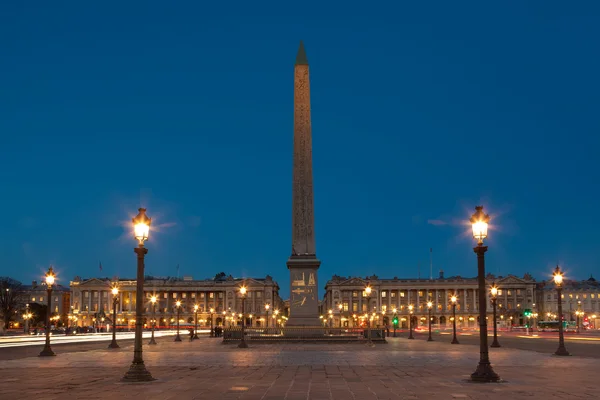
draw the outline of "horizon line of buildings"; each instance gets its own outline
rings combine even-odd
[[[433,279],[381,278],[375,275],[364,277],[345,277],[334,275],[325,284],[325,294],[319,304],[319,312],[325,325],[348,327],[363,326],[365,313],[371,313],[375,325],[390,326],[393,314],[398,315],[400,328],[408,325],[408,305],[414,305],[413,315],[418,324],[425,323],[428,315],[427,302],[432,301],[432,324],[443,327],[451,324],[452,310],[450,296],[457,295],[456,316],[460,327],[476,327],[478,318],[478,278],[445,277],[441,270],[439,276]],[[289,300],[283,300],[279,295],[279,284],[269,275],[263,278],[236,278],[220,274],[212,279],[194,280],[192,276],[174,277],[160,277],[146,276],[144,284],[146,302],[145,315],[155,319],[157,326],[166,326],[175,322],[176,302],[180,301],[180,322],[186,324],[195,323],[194,305],[198,305],[198,318],[202,325],[228,325],[241,323],[241,300],[238,289],[243,283],[248,289],[245,302],[246,323],[253,326],[276,326],[289,314]],[[136,279],[110,278],[95,278],[83,279],[77,275],[67,286],[57,285],[53,286],[52,312],[67,326],[94,326],[100,323],[111,324],[114,297],[111,292],[113,286],[119,286],[117,301],[117,326],[129,326],[135,319]],[[499,289],[497,302],[500,324],[521,326],[527,323],[526,310],[541,321],[556,318],[558,300],[553,281],[536,281],[528,272],[521,278],[514,275],[498,276],[489,273],[486,277],[487,286],[495,284]],[[579,310],[590,316],[600,315],[600,283],[591,276],[586,280],[565,280],[563,286],[563,315],[566,320],[575,320],[575,312]],[[34,282],[24,286],[28,303],[47,304],[46,284]],[[487,313],[491,316],[491,298],[488,290]],[[364,288],[369,284],[372,289],[371,297],[367,298]],[[153,295],[158,299],[153,307],[149,301]]]

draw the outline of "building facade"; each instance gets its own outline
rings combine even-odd
[[[65,325],[67,324],[70,307],[70,288],[58,284],[52,285],[50,318],[55,318]],[[33,281],[31,285],[23,285],[23,292],[25,297],[23,302],[27,308],[33,309],[35,304],[43,308],[47,307],[48,301],[48,297],[47,286],[45,282],[38,283],[37,281]]]
[[[373,317],[373,326],[391,326],[392,316],[396,314],[401,328],[408,327],[409,305],[413,305],[413,323],[426,327],[428,313],[427,302],[432,301],[432,325],[443,328],[452,326],[452,307],[451,298],[454,294],[457,298],[456,312],[457,326],[464,328],[475,328],[478,323],[479,308],[478,303],[478,284],[476,278],[465,278],[458,276],[444,278],[442,271],[438,279],[405,279],[401,278],[381,279],[374,275],[366,278],[333,276],[326,284],[326,291],[320,312],[325,325],[348,327],[364,326],[365,321],[362,317],[369,311]],[[536,281],[528,273],[522,278],[510,275],[505,277],[488,274],[486,281],[489,289],[494,283],[499,289],[497,302],[498,310],[498,323],[502,326],[521,326],[526,323],[524,315],[526,309],[536,310]],[[488,313],[491,319],[492,309],[490,293],[488,289],[487,294]],[[365,289],[368,285],[373,289],[369,300],[366,295]]]
[[[272,319],[275,311],[284,306],[279,296],[279,286],[269,275],[264,278],[235,278],[229,276],[218,279],[195,280],[191,277],[175,278],[161,278],[147,277],[144,283],[145,313],[145,323],[147,327],[151,319],[155,319],[157,328],[173,327],[176,323],[177,311],[177,300],[181,303],[179,314],[180,326],[193,325],[195,321],[194,305],[198,305],[198,325],[203,326],[210,326],[212,320],[213,326],[241,324],[242,302],[239,292],[240,287],[245,286],[247,290],[245,302],[245,313],[247,317],[247,325],[258,326],[265,326],[267,319],[267,311],[264,305],[269,304],[268,316]],[[114,286],[118,287],[116,325],[123,329],[133,329],[135,324],[136,302],[136,280],[100,278],[84,279],[77,277],[71,283],[71,310],[70,319],[72,325],[98,328],[102,331],[108,325],[112,325],[112,314],[114,297],[111,290]],[[149,301],[154,295],[157,299],[155,306]]]
[[[581,281],[567,280],[563,281],[562,296],[562,306],[563,318],[567,321],[577,321],[576,311],[580,311],[584,314],[580,322],[585,322],[586,327],[588,323],[597,328],[599,327],[595,320],[600,316],[600,283],[592,275],[589,279]],[[558,307],[558,295],[553,280],[538,283],[538,301],[541,306],[539,318],[551,321],[557,319]]]

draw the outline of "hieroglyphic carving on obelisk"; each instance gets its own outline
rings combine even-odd
[[[290,315],[287,326],[316,326],[320,325],[318,309],[318,287],[317,270],[321,263],[316,257],[314,226],[314,216],[312,160],[312,137],[311,128],[309,67],[303,43],[301,41],[297,56],[294,71],[294,133],[292,219],[292,253],[287,263],[290,274]]]

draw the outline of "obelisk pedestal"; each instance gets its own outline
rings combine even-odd
[[[312,172],[312,143],[311,128],[309,67],[303,44],[301,41],[297,56],[294,71],[294,135],[293,180],[292,228],[292,253],[287,262],[287,266],[290,272],[290,314],[286,326],[293,327],[303,326],[308,327],[321,327],[318,309],[318,286],[317,271],[321,262],[316,258],[314,227],[313,177]]]

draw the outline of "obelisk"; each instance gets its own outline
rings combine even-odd
[[[294,139],[292,205],[292,251],[287,263],[290,274],[290,314],[286,326],[320,326],[318,307],[318,286],[317,273],[320,263],[316,256],[314,230],[312,156],[309,67],[303,43],[300,42],[294,69]]]

